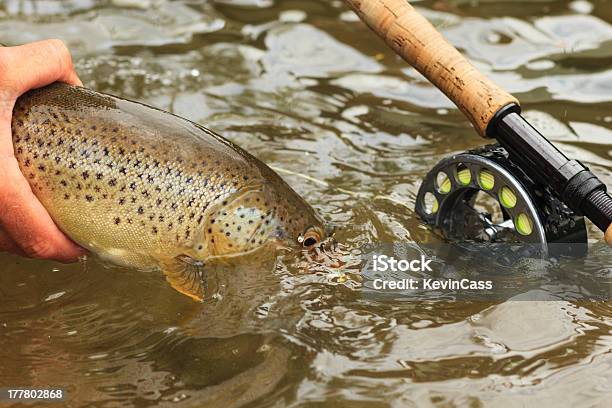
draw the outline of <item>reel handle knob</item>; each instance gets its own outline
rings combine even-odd
[[[481,73],[446,40],[439,31],[405,0],[345,0],[346,4],[399,55],[422,74],[456,104],[473,125],[481,136],[487,137],[487,126],[500,109],[511,104],[518,105],[518,100],[513,96],[495,84]]]

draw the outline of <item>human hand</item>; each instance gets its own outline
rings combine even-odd
[[[55,260],[66,262],[76,261],[85,252],[58,229],[45,209],[33,193],[27,181],[22,174],[14,154],[11,131],[11,121],[14,104],[19,96],[31,89],[42,87],[57,81],[79,86],[83,86],[74,70],[70,53],[61,40],[47,40],[16,47],[0,47],[0,251],[7,251],[35,258]]]

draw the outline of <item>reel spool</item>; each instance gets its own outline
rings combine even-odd
[[[426,224],[440,233],[447,240],[458,243],[484,243],[517,248],[513,258],[517,259],[537,250],[541,257],[555,257],[559,255],[582,256],[587,250],[587,234],[584,217],[576,215],[551,192],[549,188],[537,185],[516,165],[511,161],[506,150],[496,144],[458,154],[442,160],[428,173],[419,190],[416,203],[416,212]],[[550,245],[555,243],[563,243],[567,245]]]

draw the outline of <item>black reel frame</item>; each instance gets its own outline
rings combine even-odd
[[[499,143],[455,155],[442,160],[428,173],[419,190],[416,202],[416,212],[429,226],[440,233],[447,240],[460,243],[472,242],[506,246],[513,245],[524,255],[533,255],[534,251],[545,257],[556,257],[561,255],[580,256],[585,254],[587,247],[587,233],[584,218],[574,213],[548,187],[535,182],[509,158],[508,152]],[[479,195],[485,194],[498,204],[502,214],[502,222],[492,220],[492,213],[477,208]],[[566,245],[550,245],[561,242]]]
[[[453,156],[443,160],[430,171],[419,190],[416,205],[416,212],[428,225],[440,231],[443,237],[454,242],[475,242],[536,244],[542,248],[541,253],[545,256],[569,255],[580,256],[586,253],[588,243],[584,216],[588,218],[604,233],[612,223],[612,200],[605,185],[579,161],[569,159],[520,115],[520,107],[516,104],[509,104],[498,111],[488,125],[486,132],[487,136],[496,139],[499,143]],[[500,203],[504,220],[500,223],[492,222],[490,215],[475,208],[475,198],[478,191],[483,191]],[[559,253],[555,253],[553,243],[571,244],[556,247]],[[483,171],[489,174],[485,177],[481,176]]]

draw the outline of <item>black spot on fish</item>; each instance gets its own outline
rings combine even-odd
[[[86,195],[85,197],[88,202],[93,202],[94,200],[94,198],[90,195]]]
[[[99,180],[101,180],[103,178],[103,174],[101,173],[97,173],[96,175],[96,179]]]
[[[143,214],[144,212],[144,208],[141,206],[140,206],[137,211],[139,215],[140,214]]]
[[[83,179],[87,179],[89,178],[89,174],[88,171],[84,171],[83,173],[82,171],[82,175]]]
[[[119,217],[117,217],[114,219],[114,223],[117,225],[120,224],[121,221]]]

